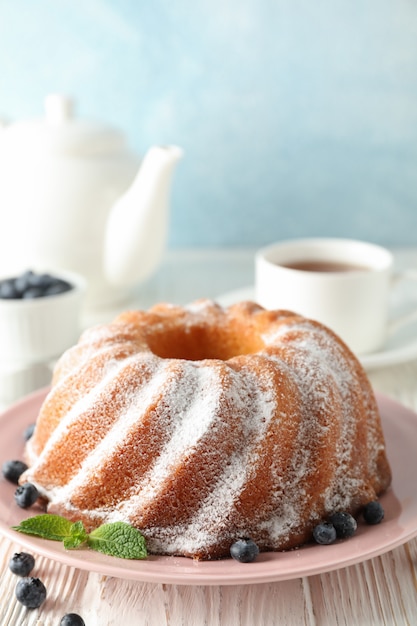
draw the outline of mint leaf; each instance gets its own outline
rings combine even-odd
[[[94,550],[112,556],[130,559],[144,559],[147,555],[145,540],[139,531],[128,523],[122,522],[108,523],[101,526],[88,534],[82,522],[78,521],[74,523],[61,516],[50,514],[43,514],[26,519],[12,529],[25,534],[34,535],[50,540],[63,541],[65,549],[73,549],[85,544]]]
[[[77,521],[71,525],[70,530],[70,536],[64,538],[64,547],[67,549],[73,549],[78,547],[87,541],[88,535],[81,521]]]
[[[129,559],[144,559],[147,555],[145,540],[142,534],[134,527],[124,522],[114,522],[105,524],[92,531],[88,537],[87,543],[93,549],[108,555]]]
[[[13,526],[12,528],[17,531],[26,534],[33,535],[52,540],[61,541],[67,537],[71,536],[71,528],[73,524],[67,519],[57,515],[47,514],[43,514],[23,520],[18,526]]]

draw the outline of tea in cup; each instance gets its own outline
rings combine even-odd
[[[255,258],[255,300],[267,309],[287,309],[320,322],[334,330],[356,354],[367,354],[381,349],[393,324],[397,326],[409,320],[409,316],[391,321],[389,317],[389,302],[392,289],[398,278],[417,278],[417,272],[393,273],[394,260],[392,253],[384,247],[370,243],[348,239],[326,238],[313,238],[282,241],[259,250]]]

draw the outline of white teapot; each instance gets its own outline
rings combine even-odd
[[[127,297],[131,287],[148,278],[160,262],[167,238],[170,187],[174,166],[183,153],[177,146],[152,147],[145,156],[139,169],[139,159],[128,148],[122,134],[115,129],[78,119],[73,116],[71,99],[52,93],[45,101],[45,118],[14,123],[0,128],[0,276],[11,275],[29,268],[65,269],[84,275],[88,284],[86,308],[92,310],[113,306]]]

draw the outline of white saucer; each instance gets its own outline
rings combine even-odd
[[[385,345],[380,351],[365,355],[357,355],[365,369],[371,370],[383,367],[407,362],[417,357],[417,319],[413,322],[411,322],[392,335],[387,341]],[[240,301],[249,300],[255,301],[254,286],[234,290],[216,297],[216,301],[223,306],[227,306]]]

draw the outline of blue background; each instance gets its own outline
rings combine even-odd
[[[132,146],[142,154],[153,143],[175,143],[183,147],[186,155],[177,168],[173,192],[170,234],[170,247],[257,245],[288,237],[312,235],[331,235],[363,238],[390,245],[417,244],[417,5],[413,0],[73,0],[0,0],[0,116],[15,119],[42,115],[43,97],[50,92],[63,92],[76,98],[79,115],[108,122],[124,130]]]

